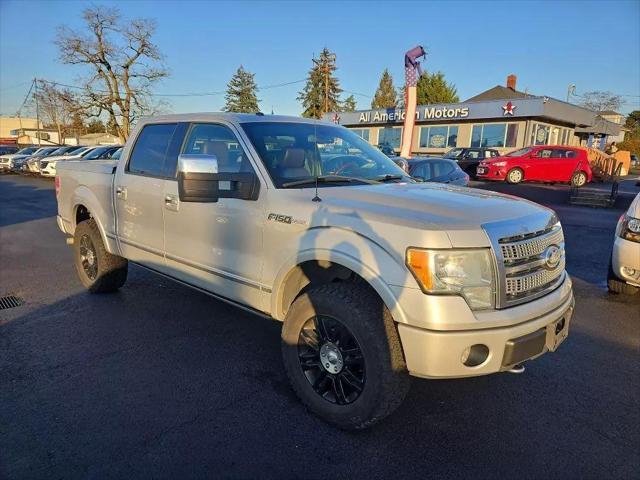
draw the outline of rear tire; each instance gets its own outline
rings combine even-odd
[[[76,227],[74,235],[74,259],[77,273],[84,286],[92,293],[105,293],[117,291],[126,282],[128,270],[128,261],[124,258],[107,252],[95,220],[90,219],[79,223]]]
[[[298,297],[287,312],[282,331],[282,351],[285,369],[294,390],[303,403],[313,412],[325,420],[344,429],[355,430],[368,428],[393,412],[403,401],[408,391],[410,383],[397,330],[389,311],[374,291],[367,284],[333,283],[312,288]]]
[[[506,176],[506,179],[508,183],[513,184],[517,184],[521,183],[524,179],[524,175],[522,170],[519,168],[514,168],[510,170],[509,170]]]
[[[587,183],[587,177],[586,173],[582,171],[578,171],[573,174],[571,180],[571,185],[577,188],[579,188],[583,186]]]

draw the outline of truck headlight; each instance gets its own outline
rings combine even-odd
[[[407,250],[406,261],[408,267],[425,293],[436,294],[452,294],[464,297],[471,309],[476,310],[493,308],[495,304],[495,276],[490,249],[441,250],[434,250],[411,248]]]
[[[632,217],[626,214],[624,214],[620,219],[618,223],[617,230],[617,235],[622,238],[631,241],[640,243],[640,219]]]

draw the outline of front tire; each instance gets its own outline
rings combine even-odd
[[[282,328],[282,351],[285,368],[293,389],[304,404],[312,411],[323,419],[344,429],[353,430],[368,428],[390,414],[402,403],[409,389],[409,379],[399,337],[391,314],[374,291],[364,284],[342,283],[333,283],[312,288],[297,298],[288,311]]]
[[[587,177],[586,173],[582,171],[578,171],[573,174],[571,180],[571,185],[575,187],[579,188],[583,186],[587,183]]]
[[[524,178],[524,176],[523,171],[519,168],[513,168],[507,173],[506,178],[507,182],[511,184],[518,184],[522,182]]]
[[[92,293],[105,293],[117,291],[126,282],[128,270],[128,261],[124,258],[107,252],[95,220],[90,219],[79,223],[76,227],[74,235],[74,257],[77,274],[85,287]]]

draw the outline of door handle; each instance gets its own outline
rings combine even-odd
[[[178,211],[179,205],[179,201],[177,196],[175,195],[167,194],[164,199],[165,207],[169,210],[174,211]]]
[[[118,199],[125,200],[127,199],[127,190],[126,188],[121,186],[117,186],[116,189],[116,196]]]

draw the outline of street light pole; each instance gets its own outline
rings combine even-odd
[[[574,84],[569,84],[568,86],[566,102],[569,103],[570,101],[570,97],[574,94],[576,87],[576,85]]]

